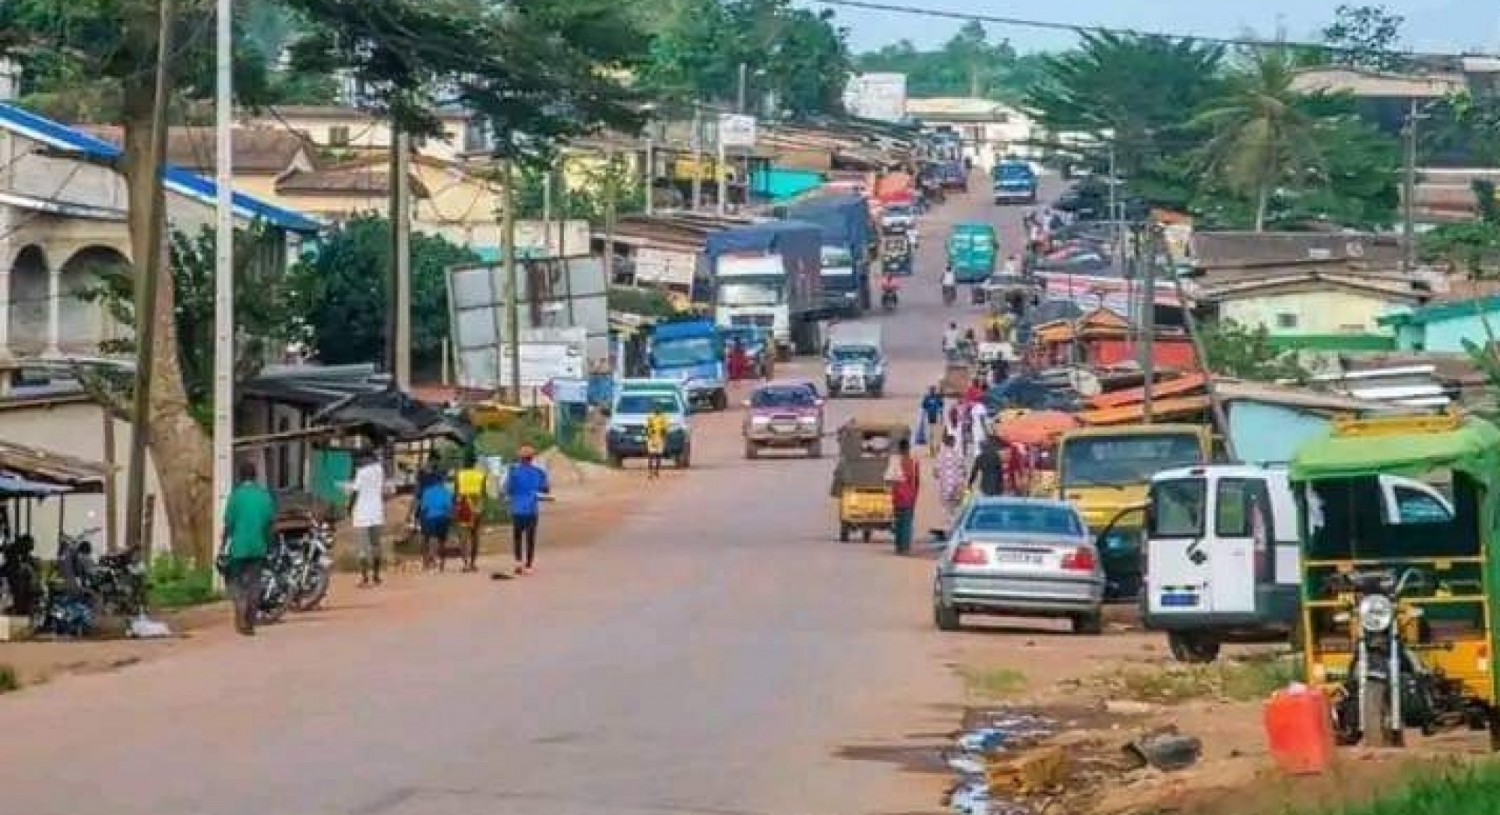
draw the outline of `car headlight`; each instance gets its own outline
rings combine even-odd
[[[769,424],[769,418],[764,416],[756,416],[751,419],[752,425],[763,426]]]
[[[818,419],[813,416],[803,416],[798,419],[799,424],[810,427],[817,425]]]
[[[1395,608],[1390,598],[1382,595],[1370,595],[1363,598],[1358,605],[1358,611],[1361,625],[1366,632],[1375,633],[1387,630],[1393,623],[1395,615]]]

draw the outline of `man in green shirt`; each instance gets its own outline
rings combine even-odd
[[[221,554],[223,559],[226,585],[234,605],[236,629],[243,635],[252,635],[261,591],[261,572],[271,540],[276,512],[274,499],[269,490],[258,481],[255,466],[247,462],[240,465],[238,482],[227,498]]]

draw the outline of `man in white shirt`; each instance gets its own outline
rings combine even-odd
[[[960,331],[956,323],[950,323],[948,327],[944,332],[942,339],[942,351],[946,354],[951,355],[957,351],[960,335]]]
[[[348,512],[353,530],[361,571],[360,588],[381,584],[382,548],[381,539],[384,522],[385,474],[378,453],[366,452],[361,455],[360,464],[355,473]]]
[[[991,435],[989,424],[989,413],[983,401],[981,400],[976,402],[970,407],[971,434],[973,441],[972,455],[977,456],[982,441]]]

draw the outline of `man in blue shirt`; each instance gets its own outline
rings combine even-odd
[[[939,443],[945,431],[942,426],[943,418],[944,401],[937,387],[933,385],[924,396],[920,406],[923,420],[926,424],[926,437],[930,456],[936,457],[939,448]]]
[[[435,564],[439,571],[445,571],[448,538],[455,507],[455,494],[446,479],[430,480],[419,495],[417,512],[424,543],[424,566],[430,568]]]
[[[529,574],[533,569],[540,501],[544,495],[550,494],[550,487],[546,471],[534,464],[534,449],[529,446],[522,446],[518,452],[519,461],[509,466],[505,481],[505,492],[509,502],[513,534],[513,550],[516,575]]]

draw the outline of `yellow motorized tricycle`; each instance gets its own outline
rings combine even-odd
[[[891,457],[896,453],[901,440],[909,438],[910,430],[904,424],[854,419],[842,426],[838,432],[840,455],[834,470],[830,495],[838,501],[838,538],[845,543],[857,531],[866,543],[871,541],[874,531],[893,531],[895,513],[886,476]]]
[[[1452,414],[1335,420],[1330,435],[1300,447],[1289,470],[1300,522],[1302,606],[1300,629],[1307,681],[1328,691],[1334,703],[1336,734],[1342,743],[1400,747],[1409,729],[1429,734],[1454,727],[1489,731],[1491,750],[1500,750],[1494,612],[1497,586],[1495,549],[1500,513],[1500,429],[1483,420]]]

